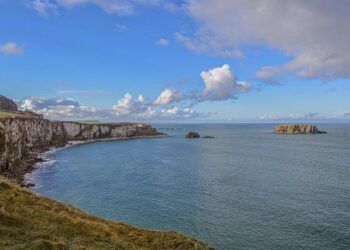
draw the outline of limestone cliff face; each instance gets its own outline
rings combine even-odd
[[[274,133],[277,134],[313,134],[326,133],[323,131],[319,131],[317,127],[318,126],[307,124],[285,124],[281,125],[277,125],[275,128]]]
[[[109,124],[84,124],[76,122],[70,122],[52,121],[44,119],[32,118],[9,118],[5,119],[0,119],[0,174],[6,175],[10,177],[17,177],[29,170],[36,160],[37,154],[46,150],[52,147],[58,147],[66,145],[68,141],[77,140],[86,140],[116,138],[125,138],[141,136],[152,136],[161,135],[157,131],[149,125],[145,124],[137,123]]]

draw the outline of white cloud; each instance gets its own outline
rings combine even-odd
[[[202,115],[198,113],[191,108],[183,108],[183,109],[173,106],[175,107],[173,107],[166,109],[162,109],[161,111],[161,115],[165,118],[173,118],[171,119],[178,118],[192,118],[197,117]]]
[[[160,39],[155,43],[161,46],[165,47],[171,44],[170,43],[170,42],[166,39],[162,38]]]
[[[350,8],[350,1],[346,0],[331,1],[315,0],[311,1],[303,0],[288,1],[272,0],[189,0],[186,7],[187,12],[198,24],[198,29],[194,36],[183,41],[188,48],[210,51],[220,48],[230,48],[234,50],[239,50],[243,48],[263,45],[281,51],[292,58],[289,62],[275,66],[266,65],[262,70],[257,72],[257,76],[266,80],[273,80],[288,73],[292,73],[299,77],[309,79],[323,79],[350,78],[350,30],[348,26],[350,19],[348,12]]]
[[[204,82],[205,86],[203,93],[203,100],[224,100],[234,98],[236,97],[236,94],[249,91],[252,89],[252,85],[248,82],[241,81],[237,81],[235,77],[228,64],[225,64],[221,67],[213,68],[207,71],[203,71],[200,75]]]
[[[144,103],[145,99],[144,95],[139,95],[137,100],[133,99],[133,98],[130,93],[126,93],[123,98],[120,99],[117,104],[113,106],[113,110],[112,112],[117,116],[124,116],[139,117],[150,118],[156,116],[156,111],[151,105]]]
[[[181,100],[183,96],[182,95],[180,92],[172,88],[167,88],[163,90],[159,96],[154,102],[155,105],[166,105],[174,102],[179,101]]]
[[[111,117],[110,113],[106,110],[99,110],[93,107],[81,105],[76,101],[72,99],[41,98],[31,97],[19,102],[20,109],[25,110],[30,110],[37,113],[43,114],[47,119],[68,120],[91,119],[107,119]]]
[[[47,17],[50,12],[55,11],[56,11],[57,7],[57,5],[54,1],[48,0],[32,0],[29,4],[29,6],[39,13],[41,15]]]
[[[124,120],[152,120],[185,119],[203,116],[203,114],[197,112],[190,108],[181,108],[173,106],[162,107],[154,106],[154,104],[150,102],[146,102],[147,98],[140,94],[136,100],[127,92],[113,107],[102,109],[80,104],[79,102],[73,99],[63,98],[42,98],[32,97],[16,102],[21,110],[29,110],[44,115],[44,118],[56,120],[102,120],[117,121],[121,119]]]
[[[20,55],[24,54],[24,50],[22,46],[20,46],[13,42],[9,42],[2,45],[0,45],[0,53],[7,55]]]

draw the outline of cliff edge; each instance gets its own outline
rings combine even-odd
[[[138,137],[147,137],[163,135],[147,124],[139,123],[98,123],[88,124],[77,122],[53,121],[41,118],[40,116],[27,112],[16,113],[12,112],[7,115],[0,117],[0,175],[21,180],[22,182],[24,174],[32,170],[34,163],[38,161],[38,154],[47,150],[52,147],[60,147],[64,146],[70,141],[83,141],[109,139],[120,139]]]
[[[282,125],[277,125],[274,130],[274,133],[277,134],[322,134],[327,132],[318,130],[317,126],[309,124],[280,124]]]

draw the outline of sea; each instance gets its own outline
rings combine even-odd
[[[350,124],[318,124],[319,130],[326,130],[328,134],[308,135],[273,135],[274,124],[151,124],[160,131],[169,134],[167,138],[151,138],[109,141],[81,144],[46,153],[47,161],[28,177],[36,184],[34,192],[74,205],[94,215],[148,229],[155,230],[177,231],[205,242],[217,249],[350,249]],[[184,135],[189,131],[216,137],[211,139],[186,139]]]

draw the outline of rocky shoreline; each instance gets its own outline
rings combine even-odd
[[[25,174],[29,173],[34,170],[37,163],[44,161],[39,155],[53,148],[61,148],[74,142],[85,143],[107,140],[114,140],[150,137],[162,137],[166,135],[159,132],[148,124],[140,123],[104,123],[86,124],[78,122],[52,121],[37,116],[25,115],[13,117],[4,117],[0,118],[0,174],[8,178],[16,180],[23,185],[25,184],[24,179]]]
[[[23,173],[19,178],[14,179],[18,181],[21,186],[30,188],[35,187],[36,184],[27,176],[29,175],[40,168],[38,164],[47,162],[49,158],[45,155],[48,153],[50,154],[59,150],[67,148],[84,144],[102,142],[107,141],[128,140],[136,139],[153,138],[164,138],[169,136],[166,134],[158,134],[160,135],[148,136],[136,136],[124,138],[114,138],[100,139],[73,141],[68,141],[67,144],[61,147],[52,147],[42,152],[38,153],[37,154],[34,163],[27,167],[30,167],[25,171]]]

